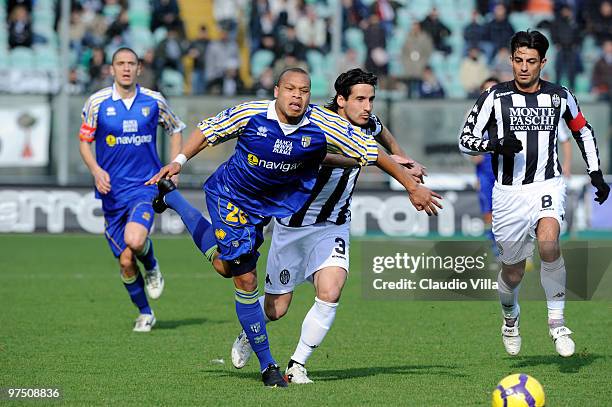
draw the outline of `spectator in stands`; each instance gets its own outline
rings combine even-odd
[[[222,88],[222,94],[225,96],[234,96],[238,94],[243,93],[243,85],[241,80],[239,76],[238,67],[227,68],[224,74]]]
[[[126,0],[104,0],[104,5],[102,10],[102,14],[105,18],[109,26],[111,24],[116,20],[120,13],[122,9],[127,9],[128,6]]]
[[[262,16],[270,11],[268,0],[253,0],[250,10],[249,20],[249,34],[250,38],[251,54],[260,48],[261,40],[263,36],[262,28],[262,24],[261,20]]]
[[[296,25],[301,12],[300,10],[303,4],[303,0],[268,0],[270,9],[273,15],[278,22],[279,26],[292,25]]]
[[[362,0],[342,0],[342,9],[343,29],[343,33],[347,28],[356,27],[361,27],[362,22],[368,18],[370,14],[368,7],[363,4]]]
[[[84,38],[86,34],[87,27],[82,18],[83,14],[83,10],[80,4],[78,3],[73,5],[70,16],[69,32],[70,48],[74,51],[76,55],[80,55],[82,51],[82,47]]]
[[[9,25],[8,30],[8,41],[10,48],[21,47],[30,47],[32,44],[33,36],[30,15],[25,5],[15,5],[11,11],[8,21]]]
[[[364,39],[366,47],[366,54],[365,69],[378,77],[379,81],[379,85],[382,89],[386,87],[386,77],[388,73],[389,56],[386,50],[386,33],[384,28],[381,24],[378,15],[372,14],[368,20],[367,27],[364,32]]]
[[[272,36],[276,39],[280,38],[279,37],[279,31],[278,27],[277,22],[273,14],[269,9],[263,13],[259,19],[258,24],[258,29],[261,37],[268,36]],[[257,50],[254,47],[253,50]]]
[[[255,95],[259,98],[263,98],[272,97],[275,84],[275,80],[272,67],[268,67],[263,71],[258,80],[254,88]]]
[[[277,49],[277,57],[284,55],[289,54],[295,55],[297,59],[304,61],[306,57],[306,48],[304,44],[298,39],[296,29],[294,26],[288,25],[284,31],[284,35],[279,42]]]
[[[219,39],[210,41],[206,50],[205,65],[205,69],[208,86],[209,91],[216,94],[221,94],[223,91],[223,83],[227,71],[233,69],[237,69],[239,65],[239,49],[235,38],[230,38],[227,32],[219,30]]]
[[[238,21],[238,17],[240,13],[240,10],[244,8],[240,0],[213,0],[213,16],[219,28],[226,32],[229,37],[233,39],[237,38]]]
[[[23,6],[27,9],[28,13],[32,13],[32,0],[9,0],[6,6],[7,15],[11,14],[15,7],[19,6]]]
[[[477,47],[471,47],[468,52],[468,54],[462,61],[460,68],[459,75],[460,81],[469,98],[477,98],[480,94],[480,87],[483,81],[490,76],[490,72],[486,63],[481,56],[481,50]]]
[[[110,64],[102,64],[98,77],[90,79],[89,92],[94,92],[101,89],[113,85],[113,79],[110,70]]]
[[[374,4],[372,5],[374,14],[377,14],[383,27],[384,27],[386,34],[389,38],[392,35],[396,16],[395,9],[399,7],[399,5],[397,2],[388,0],[376,0]]]
[[[498,51],[493,62],[491,66],[493,76],[499,79],[500,82],[504,82],[508,81],[513,80],[513,74],[512,67],[510,59],[511,55],[507,47],[501,47]]]
[[[107,43],[114,40],[118,43],[124,44],[127,42],[126,33],[129,27],[129,20],[128,11],[126,8],[122,8],[117,17],[111,24],[108,28],[106,34],[107,39]]]
[[[407,86],[407,97],[412,98],[418,96],[421,83],[424,71],[429,62],[430,57],[433,51],[433,42],[429,34],[423,31],[419,22],[414,22],[409,33],[406,36],[402,49],[401,58],[404,69],[404,76]]]
[[[69,72],[68,79],[67,90],[69,94],[78,95],[83,94],[85,90],[85,86],[84,86],[83,82],[79,76],[78,70],[74,67],[72,67]]]
[[[482,48],[484,43],[486,39],[485,27],[478,22],[480,17],[476,9],[472,11],[471,22],[464,29],[463,35],[465,43],[465,54],[467,54],[470,48],[475,47]]]
[[[445,98],[445,92],[442,86],[432,70],[428,65],[424,70],[422,81],[420,85],[420,97],[424,99],[428,99]]]
[[[180,12],[177,0],[153,0],[151,24],[151,32],[155,31],[159,27],[164,27],[168,30],[175,29],[183,38],[184,34],[184,25],[180,16]]]
[[[610,101],[612,100],[612,40],[606,40],[603,44],[602,49],[603,53],[599,60],[595,63],[592,75],[592,89],[599,99]]]
[[[86,30],[83,39],[83,44],[88,47],[104,47],[106,40],[106,35],[109,24],[107,22],[105,17],[101,14],[95,13],[91,10],[84,9],[83,20],[86,25]]]
[[[206,49],[210,40],[207,28],[205,25],[201,25],[199,29],[198,34],[195,40],[191,42],[188,52],[193,61],[193,68],[191,80],[192,94],[197,95],[205,93],[206,89],[206,77],[205,73],[206,59]]]
[[[153,90],[158,90],[157,82],[157,78],[155,70],[155,55],[153,49],[148,49],[144,54],[140,60],[141,68],[140,74],[138,78],[138,82],[141,86]]]
[[[316,50],[320,52],[326,52],[327,27],[324,19],[318,17],[315,7],[312,5],[307,5],[304,10],[304,14],[299,17],[296,24],[297,39],[309,50]]]
[[[490,45],[490,49],[486,49],[488,62],[491,62],[493,58],[497,53],[500,48],[505,47],[509,44],[510,39],[514,33],[514,29],[508,19],[506,6],[502,4],[497,4],[494,9],[494,15],[492,20],[485,25],[486,38]]]
[[[612,2],[607,0],[600,3],[599,12],[594,16],[590,24],[590,29],[593,34],[594,35],[598,45],[600,45],[604,42],[608,40],[612,40]]]
[[[557,50],[555,69],[556,75],[555,79],[557,83],[561,83],[562,77],[566,75],[568,80],[570,89],[575,89],[575,80],[577,72],[580,55],[581,33],[579,28],[573,16],[572,9],[565,4],[553,21],[550,28],[552,41],[555,45]]]
[[[363,69],[362,63],[360,61],[358,52],[352,48],[348,48],[344,53],[342,59],[340,60],[340,64],[338,72],[346,72],[350,70],[355,68],[359,68]]]
[[[452,52],[452,48],[446,44],[446,40],[451,34],[450,29],[439,20],[439,14],[437,8],[433,7],[429,14],[421,23],[421,27],[423,31],[429,34],[433,41],[434,47],[448,55]]]
[[[186,53],[188,45],[180,36],[179,31],[175,28],[168,29],[167,37],[159,43],[155,51],[155,64],[156,76],[159,78],[163,69],[169,68],[184,73],[182,58]]]
[[[308,72],[309,71],[306,62],[300,60],[294,55],[288,54],[283,56],[278,60],[274,63],[273,70],[273,77],[278,78],[282,72],[288,68],[292,68],[295,67],[300,68]]]
[[[102,73],[102,67],[106,64],[105,57],[105,53],[103,49],[99,47],[94,47],[92,51],[91,57],[89,61],[89,72],[88,70],[90,80],[93,81],[101,77]]]

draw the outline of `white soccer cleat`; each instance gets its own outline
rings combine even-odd
[[[287,382],[298,384],[310,384],[314,382],[308,378],[306,368],[302,365],[298,363],[294,363],[290,368],[287,368],[285,373],[287,378]]]
[[[504,345],[506,351],[509,355],[514,356],[520,352],[522,340],[520,335],[519,326],[519,319],[517,316],[514,326],[510,326],[506,325],[506,320],[504,317],[504,322],[501,329],[502,333],[502,341]]]
[[[145,282],[145,287],[149,298],[154,300],[158,299],[161,295],[163,291],[164,287],[164,280],[159,267],[159,263],[151,270],[146,270],[144,278]]]
[[[240,369],[244,367],[248,362],[253,352],[252,348],[250,344],[247,336],[243,329],[240,333],[235,340],[232,346],[231,353],[231,357],[232,363],[235,368]]]
[[[133,330],[135,332],[150,332],[152,328],[155,324],[156,320],[153,314],[140,314],[136,320]]]
[[[554,328],[550,328],[549,333],[555,345],[556,350],[559,355],[563,357],[569,357],[573,355],[575,351],[575,345],[574,341],[570,337],[572,331],[568,328],[564,326]]]

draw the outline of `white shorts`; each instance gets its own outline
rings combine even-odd
[[[492,211],[493,219],[492,230],[500,251],[499,260],[505,264],[515,264],[525,259],[533,254],[536,229],[539,220],[548,217],[557,219],[561,228],[563,226],[565,210],[566,186],[562,176],[551,179],[522,186],[508,186],[495,183],[493,190],[493,206]]]
[[[282,294],[294,291],[295,287],[307,280],[312,282],[314,272],[326,267],[335,266],[343,268],[348,272],[349,268],[349,235],[350,223],[339,225],[329,222],[321,223],[309,226],[297,227],[286,227],[274,220],[274,225],[272,241],[268,256],[265,287],[265,292],[272,294]]]

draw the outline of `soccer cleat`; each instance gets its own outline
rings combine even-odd
[[[517,355],[520,351],[521,347],[521,338],[519,330],[519,317],[515,318],[504,318],[504,322],[501,329],[502,333],[502,341],[504,345],[505,349],[508,354],[513,356]],[[511,327],[507,324],[512,321],[514,320],[514,323]]]
[[[155,325],[156,321],[154,314],[140,314],[136,320],[133,330],[135,332],[150,332],[153,326]]]
[[[306,368],[302,365],[296,362],[294,362],[292,366],[287,368],[285,372],[286,377],[288,382],[298,384],[310,384],[314,382],[308,378]]]
[[[151,270],[146,270],[144,278],[145,282],[145,286],[147,293],[150,298],[154,300],[158,299],[161,295],[163,291],[164,287],[164,280],[159,268],[159,263],[157,263],[155,267]]]
[[[287,387],[287,383],[281,374],[278,366],[274,364],[269,364],[267,368],[262,372],[262,380],[265,386],[273,388],[280,387]]]
[[[163,213],[169,206],[164,202],[163,197],[168,193],[176,189],[176,185],[169,179],[163,178],[157,183],[159,192],[152,202],[152,206],[155,212],[159,214]]]
[[[568,328],[564,326],[553,328],[549,328],[549,333],[555,345],[556,350],[559,355],[563,357],[569,357],[573,355],[575,351],[575,345],[574,341],[570,337],[572,331]]]
[[[244,367],[248,362],[253,352],[253,351],[246,334],[243,329],[235,340],[232,346],[231,353],[231,357],[232,363],[235,368],[240,369]]]

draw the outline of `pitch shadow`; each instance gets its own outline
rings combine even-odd
[[[383,374],[404,375],[433,375],[451,377],[464,377],[467,375],[456,372],[457,366],[437,365],[403,365],[401,366],[386,366],[360,367],[344,369],[324,370],[314,370],[308,374],[315,381],[330,381],[343,380],[366,377],[370,377]],[[248,372],[206,369],[202,372],[214,374],[219,377],[236,377],[260,380],[260,374],[253,372]]]
[[[171,320],[158,320],[155,326],[155,329],[174,329],[185,326],[199,325],[210,324],[218,324],[231,322],[227,320],[210,320],[206,318],[185,318],[187,319]]]
[[[582,352],[583,353],[578,353],[568,358],[564,358],[557,355],[545,355],[523,356],[510,358],[515,362],[511,367],[516,369],[541,365],[558,365],[559,371],[562,373],[578,373],[582,368],[590,365],[599,359],[604,357],[601,355]]]

